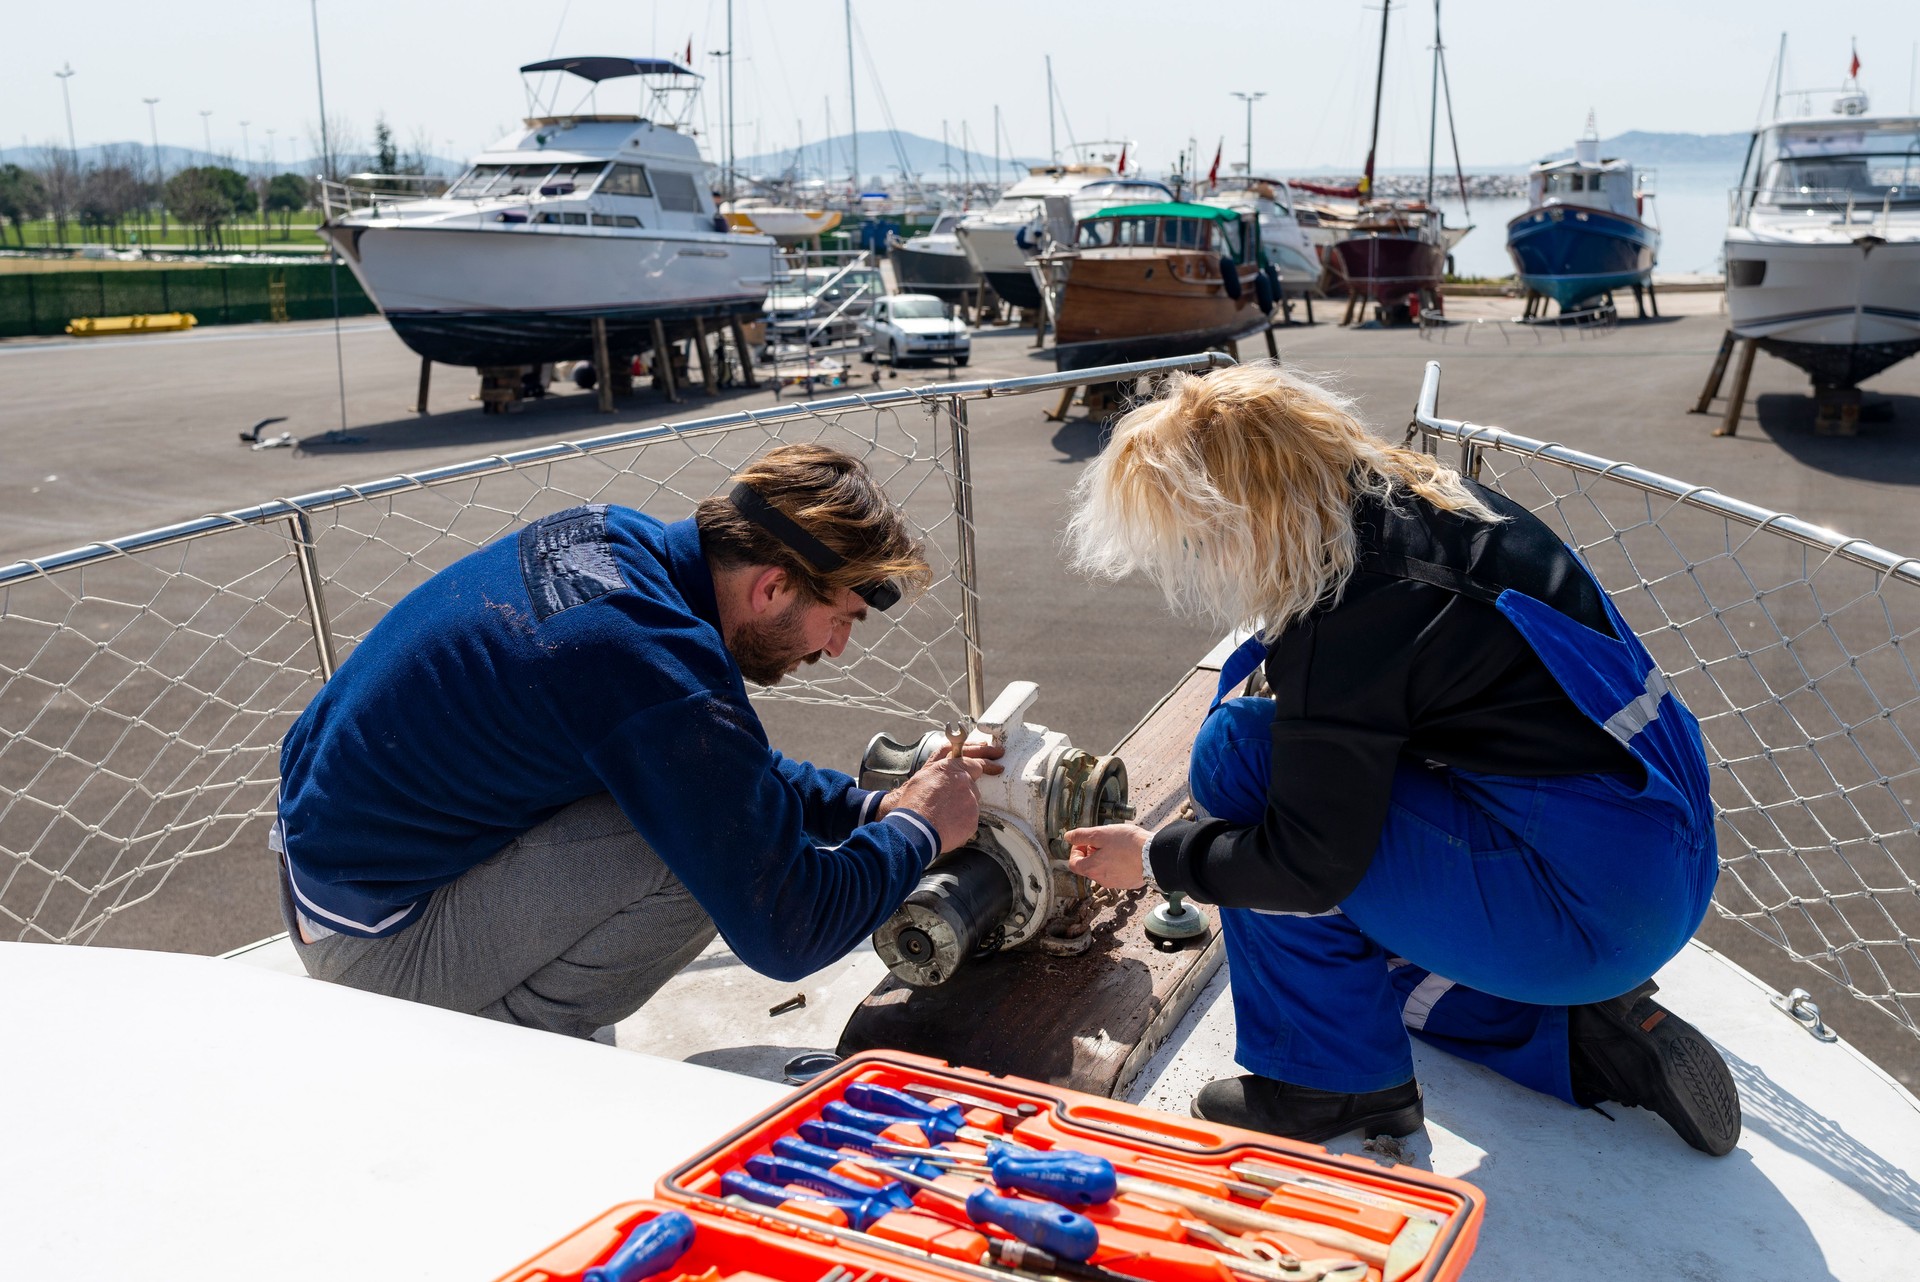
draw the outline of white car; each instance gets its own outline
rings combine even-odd
[[[891,364],[899,365],[908,360],[945,358],[962,367],[970,360],[971,333],[964,322],[938,297],[922,294],[901,294],[877,300],[867,314],[866,355],[871,360],[884,353]]]

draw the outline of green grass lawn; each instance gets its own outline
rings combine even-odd
[[[112,229],[85,229],[74,219],[67,222],[65,241],[60,240],[55,222],[51,218],[29,222],[20,230],[27,249],[103,244],[116,248],[142,248],[185,250],[208,247],[196,243],[194,230],[168,218],[164,232],[159,218],[123,224],[116,237]],[[296,247],[316,248],[323,244],[315,231],[322,216],[315,209],[293,214],[290,230],[284,231],[277,217],[268,222],[257,215],[248,215],[222,229],[224,250],[269,250]],[[0,248],[21,248],[11,224],[0,229]]]

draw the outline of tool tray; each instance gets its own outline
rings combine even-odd
[[[499,1279],[503,1282],[578,1282],[586,1270],[607,1260],[635,1226],[668,1209],[685,1210],[696,1224],[694,1245],[654,1282],[719,1270],[721,1281],[745,1273],[747,1282],[820,1282],[837,1266],[849,1271],[841,1282],[1017,1282],[1027,1275],[932,1254],[781,1208],[727,1201],[720,1177],[812,1119],[856,1081],[899,1089],[911,1086],[943,1088],[1014,1110],[1030,1105],[1035,1112],[1021,1119],[980,1108],[964,1108],[968,1125],[1043,1149],[1076,1149],[1110,1157],[1123,1173],[1198,1192],[1217,1182],[1242,1182],[1233,1165],[1254,1162],[1269,1176],[1304,1183],[1270,1191],[1269,1210],[1302,1225],[1300,1234],[1287,1233],[1301,1256],[1364,1256],[1351,1245],[1362,1238],[1377,1243],[1376,1256],[1398,1241],[1392,1256],[1370,1260],[1363,1282],[1447,1282],[1460,1276],[1474,1247],[1484,1212],[1484,1195],[1470,1183],[1403,1166],[1385,1167],[1364,1157],[1328,1154],[1325,1148],[1169,1114],[1028,1080],[991,1075],[900,1052],[881,1051],[850,1058],[661,1178],[652,1201],[633,1201],[613,1208]],[[1005,1236],[969,1222],[963,1211],[923,1192],[913,1210],[989,1236]],[[1338,1273],[1343,1282],[1362,1282],[1360,1272]],[[1263,1204],[1242,1198],[1239,1207],[1257,1211]],[[1420,1233],[1403,1237],[1402,1229],[1418,1223]]]

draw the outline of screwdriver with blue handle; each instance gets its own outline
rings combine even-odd
[[[872,1116],[884,1116],[888,1124],[906,1121],[916,1124],[939,1143],[960,1138],[981,1143],[1004,1142],[1006,1137],[969,1125],[958,1105],[936,1106],[899,1090],[865,1082],[856,1082],[848,1085],[843,1092],[844,1104]]]
[[[585,1271],[581,1282],[634,1282],[661,1272],[675,1264],[691,1246],[695,1235],[695,1224],[686,1213],[674,1210],[665,1212],[635,1227],[618,1249],[603,1263]]]
[[[882,1143],[876,1147],[891,1156],[914,1156],[924,1164],[984,1171],[998,1187],[1029,1193],[1066,1205],[1091,1205],[1110,1202],[1118,1191],[1118,1175],[1112,1163],[1103,1157],[1067,1150],[1038,1150],[1017,1148],[1001,1143],[989,1144],[985,1159]]]
[[[750,1177],[776,1186],[793,1185],[821,1193],[831,1198],[855,1201],[868,1200],[887,1203],[894,1209],[908,1209],[913,1205],[912,1196],[897,1182],[891,1182],[878,1189],[835,1175],[831,1170],[788,1157],[776,1156],[754,1156],[746,1159],[744,1167]]]
[[[836,1148],[792,1136],[782,1136],[773,1141],[771,1148],[774,1155],[808,1164],[875,1189],[885,1182],[885,1178],[851,1161]],[[908,1160],[902,1157],[901,1165],[912,1173],[933,1179],[943,1172],[943,1168],[928,1161]],[[830,1136],[822,1137],[842,1147],[852,1147],[863,1153],[872,1154],[879,1150],[875,1138],[863,1132],[853,1132],[863,1142],[857,1145],[841,1143]],[[908,1155],[917,1155],[927,1150],[909,1150]]]
[[[1085,1261],[1100,1247],[1098,1228],[1086,1217],[1051,1202],[1025,1201],[999,1196],[983,1185],[966,1195],[950,1190],[935,1182],[889,1167],[885,1162],[873,1159],[860,1159],[862,1165],[869,1165],[912,1186],[950,1200],[962,1206],[970,1220],[998,1228],[1021,1241],[1066,1260]]]
[[[849,1226],[864,1233],[877,1220],[900,1209],[894,1199],[878,1197],[846,1198],[814,1193],[798,1195],[781,1186],[761,1181],[741,1169],[723,1172],[721,1179],[722,1189],[725,1194],[741,1197],[762,1205],[779,1208],[796,1201],[814,1203],[835,1209],[845,1216]]]

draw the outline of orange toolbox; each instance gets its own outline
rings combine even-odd
[[[1461,1277],[1485,1213],[1483,1193],[1467,1182],[1169,1114],[1022,1079],[995,1076],[904,1053],[882,1051],[852,1057],[661,1178],[651,1200],[619,1204],[503,1276],[498,1282],[1016,1282],[1063,1278],[1071,1282],[1440,1282]]]

